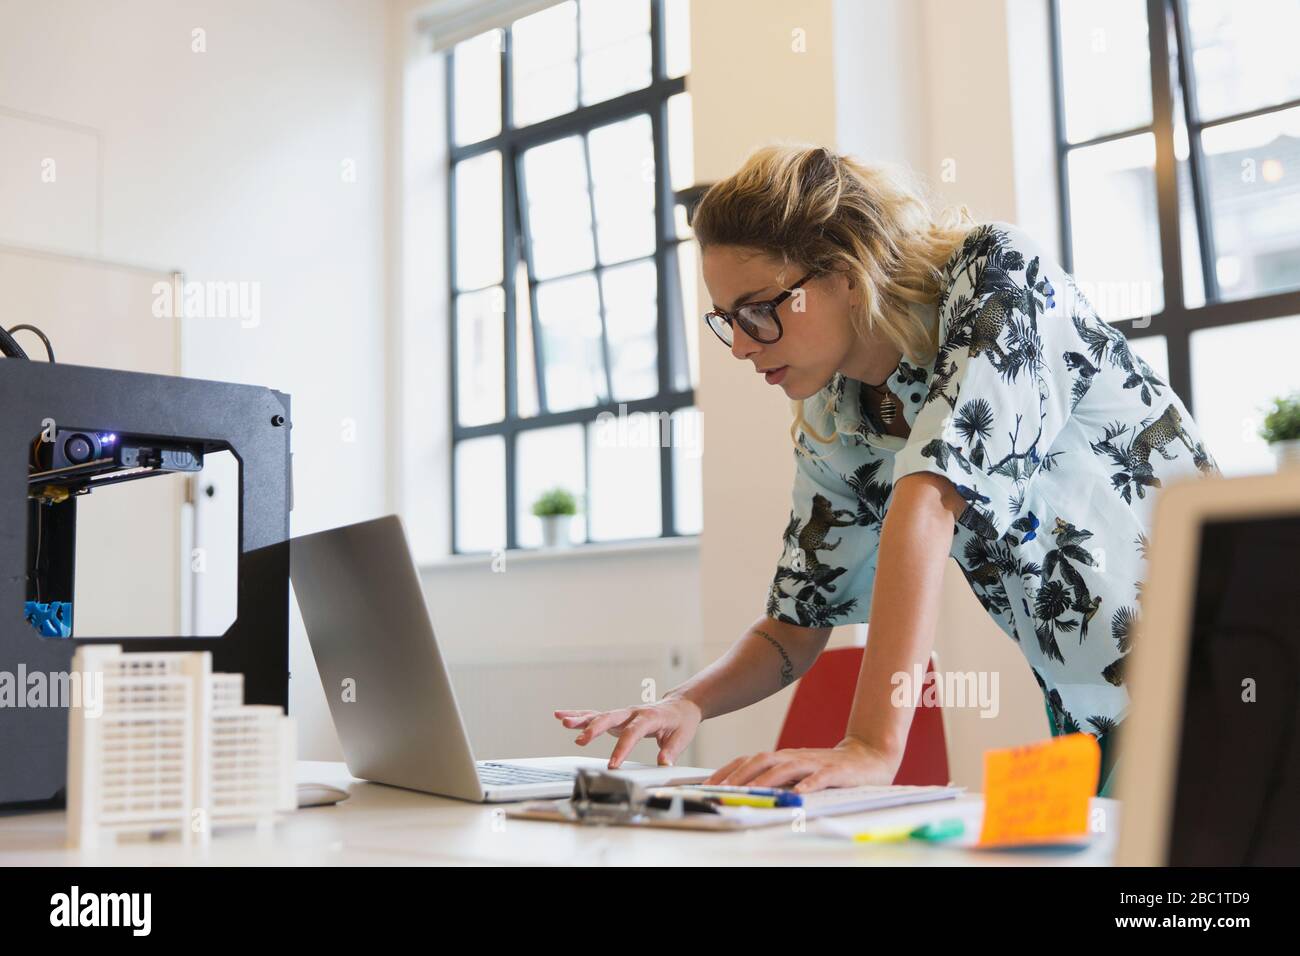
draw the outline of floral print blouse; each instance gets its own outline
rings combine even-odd
[[[868,622],[882,525],[896,481],[911,473],[927,472],[946,476],[968,503],[957,522],[950,552],[985,610],[1023,652],[1043,693],[1056,732],[1085,731],[1103,739],[1125,716],[1129,702],[1122,668],[1138,617],[1155,493],[1167,479],[1219,473],[1182,401],[1129,346],[1123,333],[1102,321],[1073,281],[1019,226],[997,221],[977,225],[943,267],[943,291],[935,305],[913,308],[922,320],[939,323],[938,355],[927,367],[902,360],[886,383],[911,430],[908,438],[890,436],[868,403],[869,388],[839,373],[804,405],[806,419],[830,444],[801,431],[795,454],[793,506],[767,604],[768,615],[792,624],[815,627]]]

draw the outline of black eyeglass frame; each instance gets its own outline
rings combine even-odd
[[[794,294],[805,283],[819,274],[821,270],[812,270],[805,275],[775,298],[759,302],[745,303],[731,312],[720,309],[712,309],[703,316],[704,321],[724,345],[731,349],[734,341],[733,324],[738,321],[750,338],[762,344],[772,344],[780,340],[783,335],[783,327],[778,314],[778,307]],[[755,327],[743,317],[742,313],[747,310],[760,310],[767,314],[776,327],[775,337],[769,339],[756,334]],[[727,335],[715,323],[715,319],[722,323]]]

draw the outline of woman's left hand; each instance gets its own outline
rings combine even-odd
[[[825,788],[892,784],[898,762],[888,759],[886,755],[853,738],[848,738],[832,749],[813,748],[787,749],[737,758],[719,769],[707,780],[706,784],[737,785],[760,787],[787,787],[801,793],[817,791]]]

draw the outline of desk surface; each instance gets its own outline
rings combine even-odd
[[[341,763],[299,762],[298,780],[331,784],[350,791],[351,798],[335,806],[303,809],[278,821],[272,836],[260,837],[251,827],[216,832],[208,848],[181,845],[176,839],[135,841],[96,850],[70,850],[65,847],[65,814],[50,812],[0,817],[0,866],[187,865],[442,865],[522,864],[553,865],[1019,865],[1106,865],[1113,860],[1119,806],[1114,800],[1094,799],[1112,825],[1090,847],[1080,850],[978,851],[918,843],[866,845],[835,841],[809,832],[797,833],[786,827],[726,833],[685,832],[617,827],[587,827],[503,817],[501,805],[485,806],[370,783],[353,778]],[[837,817],[871,827],[923,822],[935,816],[934,804]],[[970,831],[978,827],[983,801],[975,794],[944,803],[944,816],[963,816]]]

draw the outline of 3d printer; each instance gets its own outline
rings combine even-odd
[[[89,641],[119,643],[127,650],[206,650],[212,652],[214,670],[244,674],[246,702],[288,705],[288,547],[291,477],[289,396],[267,388],[28,360],[10,334],[0,331],[0,481],[0,810],[52,808],[62,804],[66,777],[67,705],[52,692],[41,706],[29,706],[24,683],[39,678],[51,689],[69,672],[76,645]],[[223,635],[91,638],[77,637],[74,583],[78,501],[109,486],[171,473],[200,472],[208,455],[229,450],[239,462],[237,615]]]

